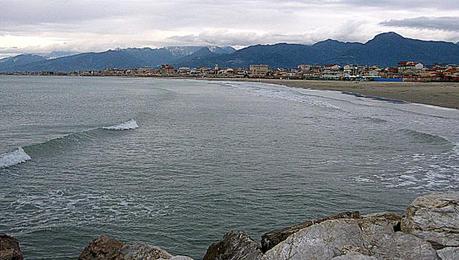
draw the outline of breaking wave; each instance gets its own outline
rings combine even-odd
[[[426,133],[409,129],[403,129],[399,131],[417,141],[417,142],[435,144],[452,144],[450,141],[443,137],[436,135]]]
[[[387,120],[375,117],[372,117],[369,116],[365,117],[359,117],[355,119],[360,120],[362,120],[367,121],[373,123],[386,123],[387,121]]]
[[[363,98],[373,99],[373,100],[389,102],[395,104],[407,104],[408,102],[400,100],[388,98],[376,96],[368,95],[364,95],[359,93],[346,91],[343,91],[340,93],[353,96]]]
[[[108,130],[131,130],[135,129],[139,127],[137,123],[134,119],[132,119],[130,120],[120,124],[107,127],[103,127],[103,129]]]
[[[388,188],[401,188],[411,190],[438,191],[455,190],[459,188],[459,158],[459,144],[455,143],[451,150],[447,150],[440,153],[416,153],[409,155],[397,155],[390,159],[395,164],[404,165],[400,171],[384,171],[371,175],[361,175],[353,178],[353,181],[363,184],[381,184]],[[419,137],[430,139],[428,140],[438,140],[438,138],[424,134]]]
[[[20,147],[11,152],[5,153],[0,155],[0,168],[5,168],[13,166],[18,164],[23,163],[29,160],[31,160],[31,157],[24,151],[22,147]]]
[[[276,87],[269,88],[271,84],[265,84],[262,86],[253,85],[246,83],[236,83],[232,82],[230,83],[226,82],[219,85],[223,86],[242,89],[251,93],[258,96],[271,98],[276,99],[281,99],[289,101],[297,102],[328,109],[336,110],[340,110],[341,108],[326,101],[321,98],[322,97],[307,94],[291,88],[274,85],[272,85]]]
[[[32,144],[24,147],[20,147],[12,151],[0,155],[0,168],[6,168],[23,163],[32,159],[31,155],[42,154],[44,153],[49,154],[72,145],[78,145],[81,143],[85,142],[103,135],[104,130],[115,130],[119,131],[126,130],[132,130],[139,127],[137,123],[134,119],[130,120],[120,124],[107,127],[95,128],[80,132],[72,133],[57,137],[41,143]]]

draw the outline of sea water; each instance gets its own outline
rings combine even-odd
[[[101,234],[107,234],[124,241],[142,241],[162,247],[174,254],[185,254],[200,260],[209,245],[231,229],[247,231],[255,240],[264,232],[309,219],[348,210],[359,210],[363,213],[379,211],[401,211],[418,195],[439,191],[459,191],[459,110],[357,97],[338,92],[297,89],[258,83],[128,78],[28,77],[0,76],[0,232],[8,233],[19,239],[26,258],[75,258],[90,241]]]

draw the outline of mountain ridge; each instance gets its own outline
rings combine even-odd
[[[153,49],[149,48],[131,48],[84,53],[51,59],[42,58],[25,54],[0,60],[0,72],[27,72],[50,71],[63,72],[93,70],[100,70],[112,68],[125,69],[143,67],[157,67],[162,64],[171,64],[178,67],[212,67],[217,64],[221,67],[247,67],[251,64],[266,64],[272,67],[294,68],[301,64],[315,64],[319,65],[330,64],[349,64],[389,66],[394,66],[401,61],[411,60],[429,65],[437,63],[442,64],[459,64],[459,44],[443,41],[428,41],[406,38],[394,32],[380,33],[365,43],[351,42],[344,42],[330,39],[318,42],[311,45],[283,43],[260,45],[254,45],[238,50],[231,47],[205,46],[176,46]]]

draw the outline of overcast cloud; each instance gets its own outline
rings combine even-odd
[[[380,0],[376,1],[360,0],[238,0],[232,1],[212,0],[133,0],[127,1],[87,0],[0,0],[0,57],[26,52],[74,51],[78,52],[91,51],[100,51],[112,48],[137,47],[158,47],[170,45],[230,45],[238,48],[254,44],[265,44],[281,42],[300,43],[308,44],[330,38],[339,40],[365,42],[380,32],[394,31],[408,37],[433,40],[459,41],[459,1],[455,0]]]
[[[415,18],[411,18],[396,20],[397,19],[387,21],[380,23],[383,25],[390,26],[411,28],[422,29],[428,29],[450,31],[455,32],[459,32],[459,17],[417,17]]]

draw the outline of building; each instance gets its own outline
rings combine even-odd
[[[167,64],[163,65],[161,65],[160,72],[161,74],[166,75],[174,75],[176,72],[175,68],[171,65]]]
[[[259,64],[261,65],[250,65],[249,72],[250,70],[250,75],[253,77],[262,77],[266,76],[269,72],[269,66],[267,65],[263,65]]]
[[[321,77],[322,79],[333,80],[338,80],[343,78],[344,76],[344,74],[342,70],[341,71],[341,66],[334,64],[330,64],[332,65],[327,65],[323,68]]]
[[[302,72],[307,72],[311,71],[312,66],[307,64],[302,64],[298,66],[298,69]]]
[[[189,75],[191,71],[192,70],[188,67],[181,67],[178,69],[178,73],[182,75]]]

